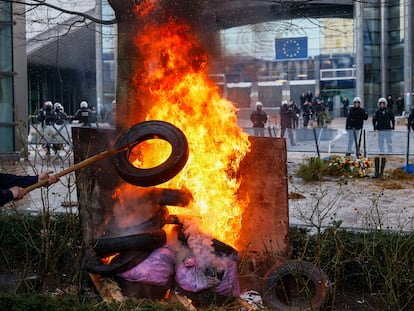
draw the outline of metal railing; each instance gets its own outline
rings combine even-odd
[[[357,131],[341,129],[323,128],[300,128],[296,129],[290,129],[293,133],[294,140],[292,143],[286,130],[285,137],[288,152],[325,153],[331,154],[336,153],[367,157],[371,155],[390,155],[405,156],[407,163],[410,156],[414,155],[414,136],[409,130],[399,130],[381,131],[367,130]],[[280,126],[269,126],[265,132],[265,137],[280,137]],[[253,128],[243,128],[244,132],[248,133],[249,135],[253,136]]]

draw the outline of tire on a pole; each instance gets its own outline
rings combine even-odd
[[[137,186],[146,187],[154,186],[166,182],[178,174],[184,167],[188,159],[189,149],[187,140],[183,132],[175,126],[165,121],[160,121],[155,120],[142,122],[131,127],[118,138],[114,148],[121,148],[124,146],[130,146],[125,150],[116,154],[112,158],[115,168],[120,177],[129,183]],[[157,166],[150,168],[137,168],[130,162],[129,157],[131,149],[140,143],[151,139],[161,139],[166,141],[172,146],[172,151],[170,155],[164,162]]]

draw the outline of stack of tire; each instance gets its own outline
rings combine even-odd
[[[131,127],[118,138],[114,147],[116,149],[125,149],[113,156],[113,163],[118,175],[128,183],[142,187],[150,187],[164,183],[178,174],[186,164],[189,152],[188,143],[183,132],[172,124],[162,121],[145,121]],[[155,213],[146,221],[136,224],[132,231],[137,234],[121,236],[114,236],[110,234],[105,237],[99,238],[94,241],[93,249],[86,253],[84,260],[84,268],[88,272],[105,276],[115,277],[119,274],[127,271],[145,261],[153,251],[165,245],[167,239],[166,233],[162,228],[167,222],[171,222],[166,205],[185,206],[192,200],[191,195],[186,191],[181,190],[153,188],[152,191],[159,199],[154,207]],[[168,158],[158,166],[151,168],[138,168],[130,162],[130,156],[133,152],[133,148],[143,142],[152,139],[161,139],[166,141],[171,145],[172,150]],[[119,278],[121,288],[124,294],[130,296],[140,292],[140,297],[157,298],[165,293],[165,288],[158,286],[151,288],[151,284],[141,284],[137,282],[125,283],[123,279]],[[126,232],[130,232],[132,228],[122,228]],[[171,284],[165,284],[166,289]]]
[[[131,269],[148,259],[151,254],[156,250],[163,247],[166,243],[167,239],[167,235],[163,228],[166,223],[170,224],[177,219],[170,216],[166,205],[179,206],[185,206],[192,200],[191,196],[187,191],[181,190],[154,188],[154,192],[160,195],[159,205],[154,214],[148,220],[130,227],[124,228],[125,232],[138,232],[132,235],[104,237],[96,239],[93,244],[93,250],[86,253],[84,262],[84,266],[87,272],[98,274],[105,277],[115,277],[120,285],[124,295],[129,296],[135,296],[141,298],[162,298],[165,292],[164,286],[167,289],[172,281],[165,284],[141,284],[138,282],[128,282],[123,279],[116,276]],[[121,231],[117,229],[117,234]]]

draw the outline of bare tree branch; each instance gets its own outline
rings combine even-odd
[[[116,19],[108,20],[103,20],[95,17],[91,15],[76,11],[64,9],[63,7],[59,7],[52,4],[46,2],[46,0],[33,0],[29,1],[13,0],[0,0],[0,2],[14,3],[21,4],[33,7],[43,6],[71,15],[82,17],[93,22],[98,24],[109,25],[116,24]]]

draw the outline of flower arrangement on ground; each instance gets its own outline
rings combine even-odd
[[[331,172],[335,175],[340,174],[345,175],[349,175],[361,177],[368,177],[368,170],[372,165],[368,159],[364,158],[360,158],[352,159],[349,157],[337,157],[329,161],[328,166]]]

